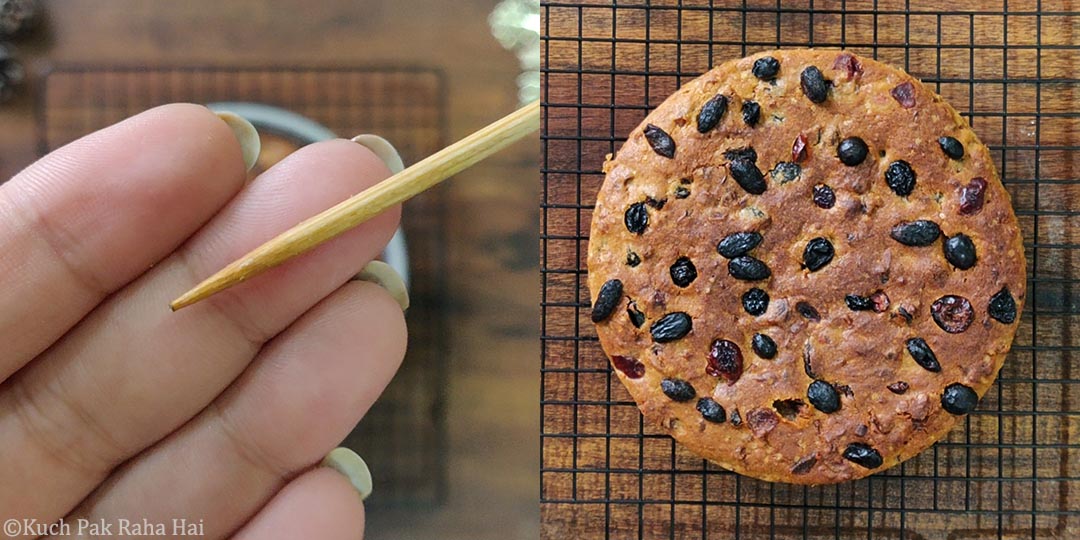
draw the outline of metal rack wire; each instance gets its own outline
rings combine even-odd
[[[1080,212],[1079,147],[1073,137],[1080,127],[1079,14],[1067,0],[1009,0],[933,2],[926,0],[804,0],[795,2],[736,0],[597,0],[578,3],[542,0],[543,177],[542,267],[542,529],[545,538],[1080,538]],[[1029,267],[1029,300],[1011,353],[996,382],[973,414],[930,450],[880,475],[836,486],[806,487],[766,483],[736,475],[701,460],[643,421],[632,399],[612,374],[589,321],[585,265],[590,215],[603,176],[600,166],[648,112],[682,84],[720,62],[765,49],[804,46],[844,48],[901,66],[933,87],[961,112],[990,149],[1021,221]]]

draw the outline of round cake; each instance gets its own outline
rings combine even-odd
[[[646,117],[604,167],[606,175],[592,218],[588,263],[593,322],[612,366],[644,414],[690,450],[726,468],[760,479],[805,484],[827,484],[859,478],[895,465],[930,446],[976,406],[1001,367],[1018,324],[1026,286],[1023,242],[1013,209],[987,149],[955,110],[919,81],[899,69],[843,51],[803,49],[766,52],[725,63],[683,86]]]

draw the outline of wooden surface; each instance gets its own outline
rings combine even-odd
[[[815,1],[812,21],[807,2],[784,2],[780,16],[773,1],[655,0],[644,10],[641,2],[619,2],[619,7],[543,6],[546,120],[542,263],[545,269],[542,429],[542,537],[547,538],[986,538],[1080,538],[1080,298],[1080,219],[1075,215],[1080,199],[1080,149],[1076,145],[1080,50],[1075,50],[1080,14],[1035,16],[1035,1],[1008,1],[1010,16],[1002,16],[1002,2],[953,1],[946,9],[974,12],[942,15],[940,2],[910,0],[911,16],[904,16],[905,1]],[[807,488],[769,484],[738,476],[704,463],[653,427],[643,424],[633,401],[610,370],[588,318],[589,297],[584,273],[590,212],[603,177],[600,170],[605,154],[617,149],[628,132],[682,83],[723,61],[777,46],[839,46],[842,40],[854,51],[899,65],[928,82],[972,121],[975,131],[991,148],[1014,200],[1026,241],[1030,278],[1029,299],[1010,358],[978,409],[934,448],[879,476],[835,487]],[[1073,8],[1071,2],[1043,1],[1042,10],[1062,12]]]
[[[534,360],[537,356],[536,218],[536,142],[523,142],[455,178],[443,191],[446,317],[451,325],[445,350],[448,496],[442,506],[369,512],[369,538],[526,538],[537,536],[537,382]],[[282,65],[432,67],[445,73],[448,135],[454,141],[515,108],[517,61],[491,38],[486,19],[496,1],[425,2],[418,0],[327,0],[314,3],[297,0],[270,3],[251,0],[170,2],[68,0],[45,3],[49,18],[47,32],[18,47],[31,71],[40,71],[55,63],[92,63],[102,65],[207,65],[223,67]],[[32,91],[0,109],[0,179],[9,177],[36,158]]]

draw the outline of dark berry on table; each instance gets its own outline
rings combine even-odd
[[[863,163],[868,154],[869,150],[865,142],[861,138],[853,136],[843,139],[837,147],[837,155],[841,162],[848,166],[856,166]]]
[[[697,116],[697,128],[698,132],[703,134],[713,129],[718,125],[728,106],[728,98],[722,94],[718,94],[706,102],[702,107]]]
[[[828,84],[819,68],[815,66],[809,66],[802,71],[800,78],[800,82],[801,88],[804,94],[811,102],[819,104],[826,100],[828,92]]]
[[[808,155],[807,139],[804,134],[800,133],[793,141],[791,155],[792,153],[792,161],[797,163],[806,159]]]
[[[845,295],[845,302],[849,309],[856,311],[864,311],[873,309],[873,301],[868,297],[852,294]]]
[[[758,157],[756,152],[753,147],[749,146],[745,146],[747,147],[735,148],[724,151],[723,156],[729,161],[734,161],[740,159],[744,159],[756,163]]]
[[[793,181],[799,177],[801,173],[801,166],[795,163],[789,162],[778,162],[770,172],[770,177],[776,182],[783,184]]]
[[[690,194],[690,190],[685,187],[681,186],[675,189],[675,199],[683,199],[687,198]]]
[[[961,383],[954,383],[946,386],[941,396],[941,402],[943,409],[952,414],[957,415],[966,415],[978,405],[979,397],[973,389]]]
[[[745,124],[752,127],[758,124],[760,119],[761,107],[757,102],[751,100],[743,101],[742,112],[742,118]]]
[[[820,411],[826,413],[832,413],[840,409],[841,405],[839,394],[833,386],[825,381],[815,380],[809,386],[807,392],[807,398],[811,405]]]
[[[768,81],[776,78],[780,69],[780,62],[775,58],[770,56],[766,56],[756,60],[753,65],[752,70],[753,75],[759,79]]]
[[[680,288],[684,288],[690,285],[696,279],[697,275],[696,267],[690,259],[686,257],[679,257],[671,266],[669,270],[673,283]]]
[[[807,302],[801,301],[796,304],[796,310],[805,318],[814,322],[820,321],[820,314],[817,309]]]
[[[904,381],[898,381],[888,385],[887,387],[892,393],[900,395],[904,394],[909,388],[909,384]]]
[[[978,212],[983,207],[985,196],[985,191],[987,187],[987,182],[982,177],[975,177],[968,184],[961,189],[960,196],[960,205],[959,212],[963,215],[972,215]]]
[[[962,159],[964,155],[964,148],[962,143],[954,137],[944,136],[938,139],[938,142],[944,154],[950,158],[956,160]]]
[[[817,462],[817,458],[815,454],[801,459],[792,466],[791,471],[792,475],[801,475],[809,473]]]
[[[729,259],[745,255],[751,250],[758,246],[762,242],[763,238],[760,233],[752,231],[746,232],[738,232],[728,235],[719,242],[717,246],[717,252],[722,256]]]
[[[887,311],[890,305],[890,300],[887,294],[883,291],[879,290],[874,293],[870,296],[870,299],[873,304],[873,311],[880,313]]]
[[[803,257],[805,267],[812,272],[819,270],[828,264],[834,257],[834,249],[832,244],[827,239],[820,237],[809,240],[804,250]]]
[[[915,247],[925,247],[937,240],[941,233],[940,227],[935,222],[927,220],[915,220],[917,221],[902,222],[894,226],[889,235],[895,240],[905,245]]]
[[[737,159],[729,162],[729,168],[732,176],[739,185],[746,191],[751,194],[760,195],[766,190],[766,183],[762,173],[755,163],[747,159]]]
[[[777,353],[777,346],[774,340],[765,334],[755,333],[752,339],[752,347],[755,353],[760,357],[766,359],[774,359]]]
[[[911,338],[906,341],[906,346],[907,350],[916,363],[925,369],[932,372],[940,372],[941,368],[940,364],[934,353],[924,339],[920,338]]]
[[[654,342],[659,343],[665,343],[677,340],[687,335],[692,330],[692,320],[689,315],[683,312],[673,312],[663,316],[651,325],[650,330]]]
[[[951,237],[947,238],[943,245],[944,255],[947,261],[955,267],[961,270],[967,270],[974,266],[976,262],[976,253],[975,246],[971,238],[961,232]]]
[[[663,379],[661,382],[661,389],[665,395],[674,401],[679,402],[684,402],[692,400],[696,396],[696,392],[693,386],[687,381],[680,379]]]
[[[869,469],[874,469],[882,466],[883,460],[879,452],[868,445],[861,443],[850,443],[842,454],[844,458],[862,467]]]
[[[965,331],[971,324],[974,318],[973,310],[969,301],[965,298],[953,295],[946,295],[935,301],[931,307],[931,313],[934,320],[941,329],[949,333],[960,333]]]
[[[833,69],[843,72],[846,76],[846,80],[851,80],[858,75],[863,74],[863,69],[860,63],[854,55],[847,53],[839,54],[833,64]]]
[[[836,199],[835,193],[830,186],[823,184],[817,184],[813,189],[813,202],[819,207],[825,209],[831,209],[835,205]]]
[[[705,420],[714,423],[722,423],[726,421],[726,412],[722,406],[711,398],[706,397],[698,400],[696,407],[699,412]]]
[[[660,128],[652,124],[648,124],[644,130],[644,134],[647,141],[654,151],[659,155],[668,158],[674,158],[676,147],[674,140],[670,136],[670,135]]]
[[[594,323],[600,322],[608,318],[614,311],[616,307],[621,301],[623,290],[623,285],[621,281],[617,279],[611,279],[603,284],[598,294],[592,310],[591,318]]]
[[[743,359],[740,348],[733,342],[726,340],[719,339],[713,341],[710,348],[707,365],[705,371],[710,375],[723,378],[729,386],[741,377],[743,370]]]
[[[885,177],[887,185],[898,195],[906,197],[912,193],[916,183],[917,176],[910,164],[903,160],[898,160],[891,163],[885,171]]]
[[[766,279],[771,276],[771,271],[767,265],[758,259],[748,256],[740,256],[730,260],[728,264],[729,275],[737,279],[747,281],[757,281]]]
[[[633,379],[637,379],[643,377],[645,372],[645,367],[643,363],[634,358],[616,355],[612,355],[611,359],[613,366],[628,378]]]
[[[641,258],[637,253],[632,251],[628,251],[626,259],[626,264],[631,267],[637,267],[641,262]]]
[[[645,315],[637,307],[635,303],[632,302],[627,305],[627,313],[631,322],[636,328],[640,328],[644,323],[646,319]]]
[[[993,295],[989,303],[988,310],[990,317],[1004,324],[1011,324],[1016,320],[1017,308],[1015,300],[1007,287],[1004,287]]]
[[[767,310],[769,302],[769,296],[764,290],[755,287],[750,289],[742,295],[741,300],[744,308],[748,314],[755,316],[763,315]]]
[[[628,231],[634,234],[642,234],[647,228],[649,221],[649,215],[645,203],[639,202],[631,205],[626,211],[624,217],[624,222]]]
[[[915,90],[914,85],[910,82],[904,82],[892,89],[890,93],[895,100],[905,109],[909,109],[915,106]]]

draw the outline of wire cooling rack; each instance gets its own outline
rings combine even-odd
[[[543,0],[542,5],[543,172],[542,529],[544,538],[1062,538],[1080,538],[1080,245],[1080,148],[1074,139],[1080,131],[1080,45],[1080,15],[1068,0],[910,0],[836,1],[613,0],[576,3]],[[900,466],[863,480],[824,488],[767,483],[736,475],[705,462],[644,421],[631,398],[610,370],[589,318],[585,267],[590,219],[605,154],[615,151],[644,116],[683,83],[723,61],[765,49],[809,46],[843,48],[901,66],[936,89],[965,116],[990,149],[1019,216],[1029,265],[1028,302],[1008,361],[977,409],[938,444]]]
[[[42,154],[95,130],[159,104],[181,101],[203,103],[226,101],[251,101],[281,107],[316,121],[343,137],[375,132],[393,142],[408,164],[442,148],[445,136],[445,82],[440,72],[423,69],[319,68],[282,66],[266,68],[184,67],[136,68],[71,65],[54,68],[46,77],[37,102],[39,150]],[[408,315],[411,343],[403,366],[378,401],[344,443],[361,454],[376,473],[377,490],[365,503],[375,507],[428,505],[443,500],[446,488],[445,445],[445,359],[446,335],[444,226],[442,192],[436,188],[413,199],[401,219],[409,247],[411,305]]]

